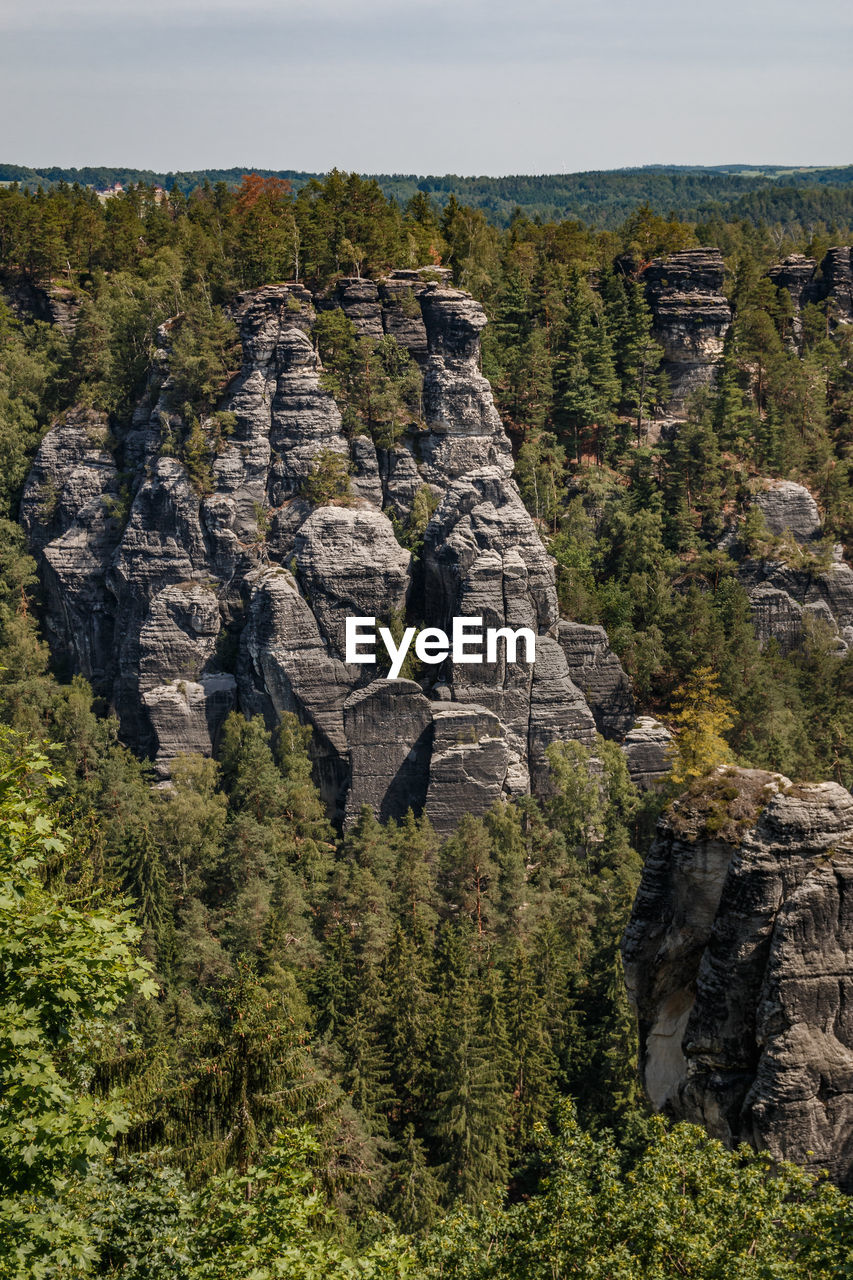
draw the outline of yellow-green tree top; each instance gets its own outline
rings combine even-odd
[[[733,755],[723,735],[734,726],[734,708],[719,692],[719,680],[709,666],[699,666],[691,675],[673,704],[674,710],[672,721],[675,735],[668,752],[672,761],[670,777],[672,784],[681,786],[706,775],[719,766],[733,761]]]

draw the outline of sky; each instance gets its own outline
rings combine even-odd
[[[834,165],[853,163],[849,139],[853,6],[846,0],[588,0],[169,0],[0,0],[0,162],[42,166],[122,165],[159,171],[227,167],[435,174],[555,173],[653,163]]]

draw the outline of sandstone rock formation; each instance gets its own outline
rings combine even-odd
[[[850,246],[836,246],[829,249],[819,265],[815,259],[796,254],[789,256],[768,271],[768,276],[777,288],[785,288],[789,293],[795,309],[794,324],[795,337],[799,338],[801,331],[800,311],[807,304],[826,305],[830,323],[853,324],[853,251]]]
[[[671,764],[669,750],[673,734],[660,722],[652,717],[644,716],[639,718],[626,735],[622,744],[631,781],[642,790],[653,789],[670,770]]]
[[[844,559],[841,546],[830,548],[821,545],[822,529],[817,503],[806,487],[789,481],[767,480],[753,501],[761,511],[770,536],[780,541],[777,549],[763,558],[746,558],[739,567],[739,578],[749,597],[755,629],[762,646],[774,639],[785,653],[801,645],[808,625],[817,623],[826,629],[842,652],[853,642],[853,570]],[[737,543],[737,532],[733,530],[726,542]],[[785,553],[785,541],[793,554]]]
[[[482,813],[503,793],[523,793],[547,778],[546,746],[557,737],[594,743],[597,722],[571,672],[582,673],[602,728],[619,738],[633,715],[629,688],[600,628],[574,643],[560,628],[553,565],[513,483],[511,449],[478,361],[483,309],[467,294],[411,270],[380,281],[340,280],[332,297],[316,299],[301,285],[268,286],[239,296],[232,310],[242,341],[242,365],[218,406],[232,416],[226,433],[211,419],[201,423],[209,442],[209,481],[194,480],[179,456],[183,424],[170,402],[169,351],[180,318],[161,326],[151,388],[109,452],[105,419],[82,409],[65,415],[44,438],[27,485],[21,514],[46,585],[48,635],[68,670],[83,672],[116,709],[124,740],[153,759],[162,778],[176,753],[214,751],[221,721],[233,706],[272,724],[287,710],[312,726],[317,777],[331,809],[347,823],[368,803],[381,818],[426,809],[440,831],[451,831],[464,812]],[[366,435],[347,438],[337,404],[321,385],[319,360],[310,337],[317,306],[340,305],[365,338],[395,334],[424,367],[423,420],[392,447],[378,449]],[[381,664],[345,664],[345,618],[371,616],[380,624],[451,627],[459,615],[482,618],[482,627],[530,628],[536,638],[536,661],[509,661],[503,640],[493,663],[421,665],[417,680],[386,681]],[[303,487],[321,452],[346,458],[351,472],[351,498],[314,507]],[[417,565],[394,531],[424,485],[437,499]]]
[[[825,1171],[842,1187],[853,1187],[853,796],[834,782],[797,787],[781,776],[751,770],[721,769],[678,799],[660,821],[623,943],[626,981],[639,1018],[642,1078],[654,1107],[699,1124],[727,1143],[746,1141],[814,1171]]]
[[[598,731],[605,737],[621,742],[634,724],[636,712],[631,684],[616,654],[611,650],[604,627],[561,621],[558,626],[558,640],[566,657],[571,678],[583,695],[593,715]]]
[[[652,261],[641,275],[653,316],[653,337],[664,349],[663,369],[669,380],[670,389],[665,411],[670,418],[683,417],[689,396],[712,382],[723,353],[723,343],[732,319],[731,309],[722,291],[725,264],[719,249],[691,249]]]

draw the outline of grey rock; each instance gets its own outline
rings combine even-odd
[[[595,746],[596,728],[594,718],[581,693],[571,680],[564,652],[556,640],[549,636],[541,636],[537,642],[537,657],[532,674],[528,731],[528,765],[534,790],[541,791],[548,786],[549,768],[546,757],[546,746],[556,741],[576,741],[589,748]]]
[[[636,718],[636,710],[630,682],[617,656],[610,647],[604,627],[561,621],[558,626],[557,638],[565,654],[571,679],[583,695],[594,717],[597,729],[604,737],[621,742],[633,726]]]
[[[827,314],[831,325],[853,323],[853,264],[850,246],[835,246],[829,249],[819,265],[812,259],[797,255],[791,255],[768,271],[768,276],[778,288],[787,288],[795,307],[794,334],[798,340],[802,334],[802,325],[799,313],[806,304],[827,305]]]
[[[482,618],[483,628],[526,627],[541,637],[555,627],[558,615],[553,566],[513,483],[497,468],[485,468],[451,484],[425,531],[423,551],[425,621],[450,632],[454,616]],[[479,703],[498,714],[507,728],[513,764],[522,766],[522,773],[513,772],[514,786],[522,786],[530,734],[533,665],[525,661],[507,663],[503,649],[499,649],[497,662],[476,664],[448,663],[434,674],[450,684],[455,701]],[[578,691],[564,687],[564,695],[573,705]],[[561,676],[569,678],[563,654]],[[537,667],[541,650],[537,647]]]
[[[376,341],[382,338],[384,331],[378,285],[372,280],[353,277],[342,277],[335,284],[334,303],[353,324],[359,336],[371,338]]]
[[[761,511],[770,532],[777,538],[789,533],[798,543],[805,544],[820,538],[822,531],[819,509],[815,500],[807,488],[791,481],[764,481],[766,487],[755,496],[755,504]]]
[[[22,494],[19,516],[31,548],[37,552],[71,527],[79,511],[101,495],[118,493],[118,475],[114,459],[104,446],[110,432],[107,415],[87,408],[73,408],[62,415],[52,426],[40,444]]]
[[[775,286],[787,290],[796,309],[800,309],[807,299],[817,265],[816,259],[800,254],[792,254],[768,270],[767,275]]]
[[[0,287],[13,313],[24,322],[39,321],[54,325],[69,339],[74,337],[83,297],[72,290],[52,283],[44,288],[13,272],[0,271]]]
[[[155,764],[160,779],[166,781],[170,775],[170,765],[177,755],[190,753],[208,756],[212,754],[222,722],[235,703],[236,681],[232,675],[224,673],[209,673],[196,682],[175,680],[143,690],[142,700],[150,718],[157,745]]]
[[[301,482],[311,473],[318,454],[324,449],[346,455],[349,451],[346,439],[342,433],[340,414],[333,398],[318,386],[319,360],[308,338],[299,329],[291,329],[282,334],[276,349],[277,375],[268,443],[273,454],[268,484],[269,502],[275,507],[296,492]]]
[[[56,657],[97,681],[118,712],[123,740],[154,759],[163,778],[175,753],[213,750],[222,718],[233,705],[274,725],[286,710],[312,726],[316,772],[331,811],[350,818],[364,802],[383,815],[427,807],[444,830],[466,809],[481,813],[500,795],[546,784],[545,746],[556,737],[594,742],[594,720],[570,674],[564,647],[556,640],[558,617],[554,567],[511,479],[511,451],[479,364],[483,309],[468,294],[425,278],[431,271],[399,271],[380,282],[344,280],[336,286],[336,298],[364,334],[393,333],[425,366],[425,425],[379,453],[367,436],[345,437],[338,406],[320,386],[320,365],[309,336],[316,311],[309,291],[297,284],[270,286],[241,295],[232,310],[241,335],[242,358],[217,407],[235,416],[223,440],[221,420],[202,421],[213,449],[212,492],[200,493],[173,452],[185,426],[170,404],[170,351],[182,317],[162,324],[149,384],[118,444],[133,503],[123,530],[113,513],[125,503],[114,461],[103,449],[106,420],[81,410],[66,416],[47,434],[26,489],[23,517],[46,584],[48,634]],[[494,664],[424,667],[421,686],[382,680],[379,665],[344,665],[346,616],[372,616],[382,623],[409,608],[409,621],[450,629],[453,616],[480,616],[487,627],[529,628],[537,638],[537,662],[508,663],[502,647]],[[323,449],[338,453],[352,464],[350,505],[311,506],[301,489]],[[425,485],[439,502],[418,562],[397,542],[389,514],[402,521]],[[239,647],[236,678],[220,660]]]
[[[635,785],[644,790],[653,789],[671,769],[669,750],[673,735],[661,722],[651,717],[639,717],[634,726],[626,735],[622,744],[631,780]]]
[[[427,334],[418,300],[426,285],[415,271],[409,272],[394,272],[379,283],[379,290],[382,306],[382,321],[385,333],[391,335],[399,344],[407,349],[420,366],[425,366],[428,353]]]
[[[504,786],[509,760],[504,727],[495,714],[480,706],[446,701],[431,702],[434,735],[429,770],[429,780],[426,801],[426,813],[437,832],[442,835],[453,833],[463,815],[481,816],[499,800]]]
[[[20,518],[32,550],[38,555],[45,596],[45,629],[55,659],[61,667],[82,673],[103,692],[108,677],[113,641],[112,600],[104,578],[121,533],[115,513],[119,495],[119,476],[113,457],[103,447],[107,431],[106,416],[88,409],[72,409],[60,417],[41,442],[22,495]]]
[[[749,597],[756,634],[762,646],[774,638],[785,652],[789,652],[803,641],[805,619],[819,620],[827,626],[841,650],[849,644],[848,631],[853,625],[853,569],[845,561],[836,559],[823,568],[818,566],[795,568],[780,560],[746,560],[739,567],[738,576]]]
[[[294,713],[315,730],[312,743],[321,791],[333,812],[342,811],[342,791],[348,779],[348,749],[343,717],[343,705],[359,681],[360,670],[348,667],[330,653],[319,629],[317,620],[290,573],[279,567],[251,573],[246,582],[251,591],[241,646],[239,673],[240,705],[250,714],[262,714],[272,727],[285,711]]]
[[[757,771],[727,769],[694,786],[660,821],[657,838],[650,852],[623,945],[626,980],[639,1017],[642,1075],[653,1104],[678,1118],[703,1124],[712,1135],[730,1144],[745,1140],[850,1187],[853,1170],[853,1026],[850,1016],[853,983],[853,796],[834,782],[794,787],[786,778]]]
[[[423,394],[424,417],[428,430],[417,439],[421,474],[427,482],[443,485],[478,468],[497,467],[507,478],[512,472],[511,447],[496,410],[489,383],[479,371],[480,334],[487,321],[481,305],[463,291],[431,285],[419,295],[428,339],[429,357],[424,375]]]
[[[343,658],[345,651],[345,621],[347,616],[370,616],[384,620],[404,610],[410,582],[411,553],[397,543],[390,520],[381,512],[371,509],[329,506],[318,508],[301,526],[294,541],[298,573],[322,632],[339,658]]]
[[[753,625],[762,649],[772,639],[776,641],[784,653],[788,653],[800,646],[803,638],[803,607],[786,592],[767,581],[758,583],[748,592]]]
[[[724,266],[721,250],[716,249],[694,249],[653,260],[642,275],[653,316],[653,337],[662,345],[664,352],[663,369],[669,380],[670,389],[665,411],[670,417],[683,417],[690,394],[713,383],[722,356],[724,340],[732,319],[731,308],[722,293]]]
[[[380,820],[399,819],[411,808],[416,816],[422,813],[427,796],[433,735],[432,708],[418,685],[410,680],[381,680],[353,693],[344,705],[344,729],[350,752],[351,776],[344,823],[348,824],[356,819],[363,805],[368,805]]]
[[[394,513],[398,518],[405,519],[410,512],[415,495],[424,483],[411,449],[405,440],[392,448],[379,450],[379,456],[385,507]]]
[[[379,508],[383,506],[383,490],[376,449],[371,439],[365,435],[359,435],[353,439],[350,449],[353,467],[350,485],[351,491],[355,496]]]

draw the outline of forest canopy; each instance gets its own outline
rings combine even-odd
[[[422,1277],[841,1277],[849,1267],[853,1222],[848,1201],[831,1186],[649,1115],[638,1084],[636,1032],[617,952],[658,815],[677,787],[725,761],[853,784],[853,660],[817,622],[796,648],[758,642],[738,567],[749,557],[796,556],[799,569],[820,573],[836,542],[853,551],[853,326],[838,324],[827,304],[795,308],[765,274],[778,259],[851,241],[850,172],[643,171],[562,180],[418,180],[282,174],[141,175],[125,170],[35,173],[0,170],[0,436],[0,720],[0,1277]],[[551,555],[564,616],[604,627],[643,709],[683,732],[663,789],[639,793],[614,742],[552,744],[547,794],[513,798],[440,838],[422,814],[380,823],[366,807],[343,833],[330,823],[312,767],[311,730],[287,713],[272,732],[259,716],[229,715],[212,758],[179,756],[167,787],[120,741],[117,718],[84,680],[50,660],[35,562],[17,522],[21,491],[38,444],[57,415],[76,405],[106,416],[101,447],[121,463],[119,444],[167,334],[174,364],[171,449],[200,498],[210,492],[213,460],[235,426],[220,399],[240,360],[233,314],[239,293],[287,279],[329,300],[340,278],[375,278],[399,268],[446,268],[488,311],[482,363],[513,444],[519,490]],[[704,245],[722,249],[733,318],[716,382],[693,398],[676,433],[649,432],[668,396],[642,273],[652,259]],[[330,305],[311,332],[346,432],[388,450],[421,416],[421,373],[399,343],[366,339]],[[823,539],[804,549],[781,545],[753,512],[753,496],[767,477],[804,483],[819,500]],[[320,459],[298,499],[316,505],[350,501],[350,477],[338,454]],[[418,557],[436,496],[424,485],[396,535]],[[110,517],[128,520],[132,477],[122,470]],[[87,184],[124,184],[105,201]],[[59,495],[41,494],[48,516]]]

